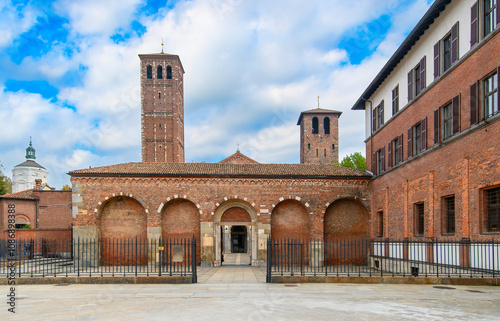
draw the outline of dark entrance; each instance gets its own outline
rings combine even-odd
[[[231,229],[231,252],[234,253],[246,253],[247,230],[245,226],[233,226]]]

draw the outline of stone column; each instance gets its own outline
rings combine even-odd
[[[162,231],[161,232],[161,227],[147,227],[147,233],[148,251],[149,255],[148,256],[148,263],[150,264],[159,262],[159,256],[158,243],[161,237]]]
[[[319,240],[311,240],[309,243],[309,265],[312,267],[317,267],[324,266],[324,244],[323,240],[317,239]],[[306,263],[306,261],[303,262]]]
[[[220,226],[216,223],[214,228],[214,222],[200,222],[201,232],[201,266],[220,266],[221,262],[220,259],[221,255],[220,236]],[[215,242],[215,248],[214,245],[214,240]]]
[[[73,233],[74,247],[73,251],[74,259],[74,264],[77,268],[82,266],[89,267],[98,267],[100,258],[100,251],[101,251],[98,237],[99,235],[97,226],[73,226]]]

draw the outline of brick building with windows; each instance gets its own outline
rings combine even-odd
[[[500,239],[500,119],[499,107],[500,93],[498,87],[500,68],[500,16],[498,0],[436,0],[424,16],[353,106],[352,110],[364,110],[366,118],[366,151],[368,169],[375,175],[371,184],[371,238],[452,241],[461,240],[482,241]]]
[[[68,191],[54,190],[43,188],[41,179],[37,179],[35,188],[14,193],[0,196],[0,228],[2,231],[0,238],[4,240],[8,239],[8,204],[15,204],[16,218],[15,224],[17,238],[27,240],[31,239],[38,240],[45,239],[56,240],[60,242],[70,242],[72,237],[72,224],[73,220],[71,207],[72,201],[72,192]]]
[[[100,240],[106,245],[116,239],[136,239],[143,240],[196,237],[197,243],[197,255],[202,264],[219,266],[222,262],[222,254],[230,252],[248,253],[254,266],[266,260],[266,239],[297,238],[313,243],[318,252],[324,239],[353,237],[368,238],[370,173],[330,164],[338,161],[338,111],[318,108],[302,112],[298,121],[301,133],[301,164],[261,164],[237,151],[236,153],[218,163],[184,163],[183,95],[182,84],[184,71],[179,56],[161,53],[157,54],[139,55],[141,63],[142,141],[142,162],[121,164],[80,170],[70,172],[73,191],[74,238]],[[323,253],[310,253],[314,255],[323,257]],[[108,253],[104,246],[100,253]]]

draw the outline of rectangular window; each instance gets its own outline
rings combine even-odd
[[[427,117],[426,117],[413,126],[408,130],[408,158],[415,156],[419,154],[427,149]]]
[[[486,200],[487,222],[487,232],[500,232],[500,187],[495,188],[491,189],[485,191],[486,195]]]
[[[388,148],[388,167],[391,168],[397,165],[403,161],[403,133],[389,143]]]
[[[417,155],[421,153],[421,138],[422,140],[421,133],[421,123],[419,123],[414,126],[413,135],[414,135],[413,140],[414,144],[413,145],[413,155]]]
[[[450,196],[442,198],[443,217],[442,217],[444,225],[443,228],[444,233],[446,233],[450,234],[455,233],[455,196]]]
[[[410,102],[414,98],[419,95],[422,90],[426,88],[426,55],[420,61],[418,65],[408,73],[408,101]]]
[[[385,171],[385,148],[380,148],[376,153],[376,164],[377,174],[379,174]]]
[[[377,211],[377,237],[383,237],[384,235],[384,218],[383,211],[379,211],[378,213]]]
[[[415,236],[422,236],[424,235],[425,227],[425,218],[424,207],[424,203],[418,203],[414,205],[415,223]]]
[[[496,11],[497,4],[497,0],[484,0],[484,36],[486,36],[494,30],[496,26],[497,22],[497,9]]]
[[[399,110],[399,85],[397,85],[392,91],[392,114],[395,115]]]
[[[451,53],[452,45],[451,34],[448,35],[448,36],[443,39],[443,72],[444,72],[450,68],[452,63],[452,51]]]
[[[483,96],[483,112],[484,118],[491,117],[499,112],[498,99],[498,80],[497,73],[495,72],[483,80],[483,86],[482,90]]]
[[[452,119],[453,121],[452,113],[452,105],[451,103],[441,108],[442,129],[442,133],[441,133],[443,140],[446,140],[450,138],[452,134]]]
[[[382,100],[380,104],[375,108],[373,110],[372,118],[372,122],[373,132],[377,131],[377,130],[383,126],[384,122],[384,100]]]
[[[415,96],[417,96],[420,94],[421,88],[421,66],[419,65],[414,69],[415,79]]]
[[[383,147],[372,154],[371,163],[371,170],[374,175],[377,175],[385,171],[385,147]]]
[[[434,45],[434,77],[436,78],[440,76],[442,72],[446,72],[459,58],[459,24],[457,21],[452,27],[451,31],[442,39]]]

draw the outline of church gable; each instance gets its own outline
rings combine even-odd
[[[219,162],[221,164],[259,164],[259,163],[252,159],[244,155],[238,151],[236,153]]]

